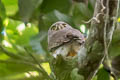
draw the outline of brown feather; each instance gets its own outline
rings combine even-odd
[[[64,22],[60,21],[58,22],[57,22],[51,26],[49,30],[48,31],[48,48],[51,52],[52,49],[55,49],[60,46],[64,44],[73,41],[71,40],[76,40],[79,44],[84,43],[85,39],[84,40],[84,35],[78,30],[71,27],[71,26]],[[63,27],[64,25],[65,27],[60,29],[59,27],[59,30],[55,30],[55,28],[53,31],[53,27],[54,29],[56,25],[56,27],[61,26]]]

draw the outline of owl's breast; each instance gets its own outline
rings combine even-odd
[[[54,57],[56,58],[59,54],[60,55],[64,57],[73,57],[77,55],[79,50],[81,46],[78,42],[73,41],[73,42],[68,43],[62,46],[61,46],[58,48],[53,52],[52,52]]]

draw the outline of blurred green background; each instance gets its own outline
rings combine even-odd
[[[79,29],[86,37],[89,32],[89,30],[90,24],[85,24],[84,22],[89,20],[92,16],[94,11],[95,0],[89,0],[88,3],[84,2],[80,2],[80,0],[30,0],[0,0],[0,80],[44,80],[45,76],[41,73],[39,71],[36,67],[37,63],[35,62],[33,58],[30,54],[34,55],[34,56],[43,68],[46,70],[49,76],[51,72],[49,64],[50,53],[48,52],[47,45],[47,32],[49,28],[54,22],[58,21],[62,21],[66,22],[75,28]],[[120,19],[118,16],[118,26],[115,31],[113,38],[112,44],[111,44],[109,52],[110,53],[109,55],[111,59],[119,55],[120,55],[120,29],[119,22],[120,24]],[[102,68],[101,68],[98,73],[94,80],[110,80],[110,79],[107,72]]]

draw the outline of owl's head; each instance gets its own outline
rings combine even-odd
[[[59,21],[57,22],[52,25],[51,24],[50,30],[52,31],[56,31],[60,30],[70,27],[72,27],[66,23],[62,21]]]

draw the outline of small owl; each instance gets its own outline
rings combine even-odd
[[[48,31],[48,48],[52,53],[55,58],[59,55],[60,55],[65,58],[68,57],[73,57],[77,55],[79,50],[81,47],[81,45],[83,45],[85,41],[84,35],[78,30],[73,28],[68,24],[64,22],[60,21],[57,22],[52,25],[51,26]]]

